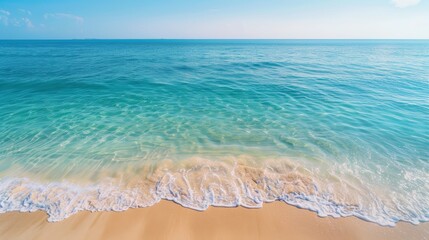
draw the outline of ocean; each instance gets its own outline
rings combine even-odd
[[[429,41],[407,40],[57,40],[0,40],[0,212],[41,210],[47,212],[50,221],[60,221],[80,211],[121,211],[126,209],[151,206],[164,199],[198,210],[204,210],[211,206],[260,208],[264,203],[279,201],[314,211],[320,216],[346,217],[353,216],[382,225],[392,226],[401,220],[415,224],[429,221]]]

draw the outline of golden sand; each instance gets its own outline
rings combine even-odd
[[[330,217],[320,218],[315,213],[278,202],[266,204],[261,209],[231,208],[217,208],[211,207],[207,211],[201,212],[189,209],[168,201],[163,201],[151,207],[139,209],[133,209],[123,212],[81,212],[61,222],[51,223],[46,221],[47,216],[44,212],[26,213],[17,212],[0,214],[0,239],[41,239],[45,240],[54,239],[89,239],[93,240],[102,239],[118,239],[122,240],[145,239],[174,239],[181,240],[202,239],[206,240],[215,239],[227,240],[247,239],[289,239],[309,239],[352,240],[356,239],[369,240],[379,240],[383,239],[396,240],[420,240],[429,239],[429,222],[417,226],[406,223],[400,223],[395,227],[384,227],[351,217],[334,219]]]

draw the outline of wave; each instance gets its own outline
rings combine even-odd
[[[320,216],[344,217],[353,216],[385,226],[393,226],[399,221],[405,221],[415,224],[429,220],[429,210],[416,210],[410,211],[398,205],[392,206],[368,192],[372,202],[368,204],[364,198],[333,192],[332,188],[323,186],[315,179],[301,173],[296,167],[283,164],[260,167],[249,166],[236,162],[231,163],[214,161],[198,161],[196,162],[179,164],[175,166],[168,164],[159,165],[149,173],[126,181],[113,178],[107,178],[97,183],[79,184],[64,181],[60,182],[38,182],[28,178],[12,178],[8,177],[0,179],[0,212],[20,211],[24,212],[45,211],[48,215],[48,222],[60,221],[80,211],[122,211],[132,208],[139,208],[152,206],[163,199],[173,201],[185,207],[201,211],[206,210],[209,206],[260,208],[265,202],[282,201],[289,204],[316,212]]]

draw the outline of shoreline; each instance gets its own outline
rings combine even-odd
[[[254,209],[241,207],[230,208],[218,207],[211,207],[205,211],[199,211],[187,208],[170,201],[163,200],[151,207],[131,209],[121,212],[80,212],[62,221],[51,223],[47,221],[47,214],[40,211],[31,213],[11,212],[0,214],[0,236],[5,239],[128,239],[223,239],[317,239],[350,239],[363,239],[367,240],[394,239],[422,240],[429,239],[429,223],[423,223],[416,225],[404,222],[400,222],[394,227],[383,226],[354,217],[335,218],[331,217],[320,217],[314,212],[305,209],[301,209],[282,202],[265,203],[263,207]]]

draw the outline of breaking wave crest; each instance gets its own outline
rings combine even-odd
[[[406,221],[416,224],[420,222],[429,220],[429,212],[412,212],[392,206],[370,193],[371,201],[364,198],[351,198],[349,192],[333,192],[332,187],[324,186],[314,178],[307,176],[297,169],[289,165],[267,166],[248,166],[237,162],[231,163],[212,161],[200,161],[196,163],[174,166],[170,164],[158,165],[151,173],[125,181],[112,178],[108,178],[97,183],[85,184],[78,184],[70,182],[36,182],[27,178],[4,178],[0,180],[0,213],[13,211],[32,212],[39,210],[45,211],[49,216],[48,221],[60,221],[80,211],[122,211],[132,208],[139,208],[152,206],[163,199],[173,201],[185,207],[201,211],[206,210],[209,206],[230,207],[242,206],[249,208],[260,208],[265,203],[275,201],[282,201],[295,206],[317,212],[319,216],[329,216],[338,217],[353,216],[383,225],[393,226],[397,221]]]

